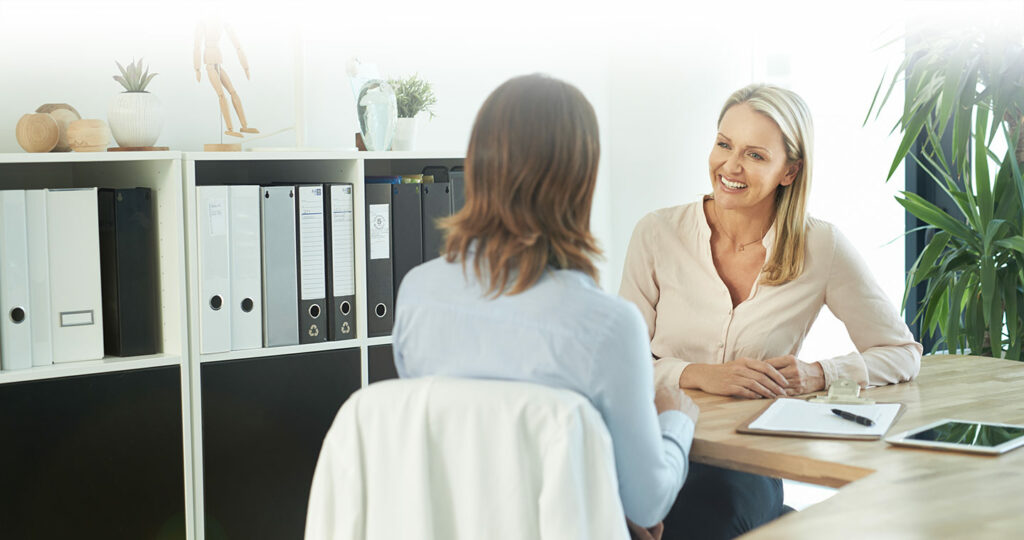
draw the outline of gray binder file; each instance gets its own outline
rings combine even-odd
[[[367,330],[370,337],[385,336],[391,333],[394,319],[393,308],[394,291],[393,282],[393,264],[391,250],[390,213],[392,184],[382,184],[366,183],[365,187],[366,203],[366,243],[368,255],[366,259],[367,283]]]
[[[26,196],[23,190],[0,191],[0,368],[7,370],[25,369],[33,367],[32,346],[32,314],[30,310],[30,286],[27,231],[26,222]]]
[[[421,192],[421,184],[392,184],[392,219],[393,273],[394,287],[396,299],[402,278],[413,268],[423,262],[423,254]]]
[[[439,256],[442,248],[444,239],[443,233],[436,224],[439,219],[451,215],[451,199],[449,182],[442,184],[423,184],[422,199],[422,220],[423,258],[424,262],[431,260]]]
[[[230,295],[232,301],[230,310],[231,350],[243,350],[263,347],[263,302],[262,295],[260,229],[260,187],[256,185],[231,185],[229,189]]]
[[[298,280],[299,298],[298,307],[300,343],[313,343],[327,341],[328,329],[326,325],[326,281],[323,185],[301,185],[296,187],[297,203],[296,224],[298,236],[298,255],[299,267]]]
[[[451,189],[452,207],[452,213],[454,214],[460,211],[465,206],[465,175],[463,167],[453,167],[449,174],[449,180]]]
[[[263,333],[264,345],[269,347],[299,344],[297,250],[295,189],[291,186],[261,186],[261,232],[264,310],[263,315]]]
[[[327,319],[329,327],[328,338],[333,341],[356,338],[355,295],[354,216],[353,185],[333,185],[327,184],[324,191],[327,294],[327,302],[328,306]]]
[[[229,200],[228,186],[198,186],[196,190],[199,286],[199,323],[200,353],[206,354],[227,352],[231,350],[231,314],[230,275]]]

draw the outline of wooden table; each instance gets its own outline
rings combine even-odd
[[[753,539],[803,539],[862,538],[866,539],[961,538],[1024,538],[1024,448],[996,457],[971,454],[894,447],[882,441],[853,441],[738,434],[734,430],[768,404],[763,400],[739,400],[696,391],[688,392],[702,408],[690,457],[694,461],[739,470],[841,488],[831,499],[779,519],[742,537]],[[900,401],[906,408],[889,433],[896,433],[946,417],[985,421],[1024,424],[1024,363],[989,358],[945,355],[924,357],[920,374],[913,382],[865,390],[862,395],[880,401]]]

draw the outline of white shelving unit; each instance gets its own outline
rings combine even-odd
[[[0,371],[0,389],[7,384],[171,366],[179,367],[180,376],[185,499],[185,525],[190,537],[194,529],[192,508],[191,417],[189,391],[189,364],[185,359],[188,351],[186,329],[186,297],[184,235],[182,226],[183,204],[181,195],[182,169],[181,152],[98,152],[85,153],[0,154],[0,189],[27,189],[93,187],[123,188],[144,187],[152,189],[155,201],[154,213],[157,242],[161,340],[159,353],[152,355],[129,357],[107,357],[98,360],[57,364],[15,371]]]
[[[368,385],[368,348],[391,344],[391,337],[367,337],[364,175],[415,173],[427,165],[463,165],[460,154],[431,152],[279,151],[224,153],[139,152],[0,154],[0,189],[28,189],[84,187],[149,187],[154,193],[158,254],[161,348],[158,354],[126,358],[114,357],[13,371],[0,371],[0,390],[10,384],[172,366],[179,367],[180,381],[185,499],[185,522],[187,539],[205,537],[204,500],[202,366],[235,361],[330,351],[358,351],[360,386]],[[196,185],[265,184],[273,182],[290,183],[345,183],[353,185],[357,336],[351,340],[205,354],[199,352],[199,322]]]

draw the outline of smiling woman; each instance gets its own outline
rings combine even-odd
[[[712,193],[697,202],[651,212],[636,225],[627,253],[620,294],[637,305],[648,324],[657,382],[745,398],[768,398],[819,391],[840,379],[852,379],[862,386],[889,384],[909,380],[918,373],[921,349],[851,243],[830,223],[805,215],[812,173],[813,129],[808,107],[796,93],[774,86],[754,85],[735,92],[723,105],[708,162]],[[783,510],[780,480],[695,464],[665,524],[665,537],[731,538],[779,516]],[[796,359],[809,328],[825,304],[844,323],[857,351],[830,358]]]

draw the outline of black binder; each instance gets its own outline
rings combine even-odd
[[[156,235],[153,213],[152,194],[150,188],[111,189],[98,189],[98,203],[104,346],[105,354],[113,356],[129,356],[155,354],[159,349],[160,330],[156,257]]]
[[[449,183],[449,171],[447,167],[438,165],[439,166],[427,166],[422,169],[422,174],[433,176],[433,183]]]
[[[392,185],[392,245],[394,249],[393,260],[393,279],[396,298],[402,279],[413,268],[423,262],[422,215],[421,202],[421,187],[425,184],[408,183]]]
[[[329,331],[328,338],[332,341],[351,339],[356,337],[354,270],[354,206],[353,187],[347,184],[341,185],[326,184],[324,194],[325,236],[328,318]]]
[[[451,199],[449,182],[438,184],[422,184],[422,210],[423,256],[424,262],[431,260],[439,256],[443,246],[444,236],[442,230],[438,228],[437,220],[451,215]]]
[[[324,199],[323,186],[318,184],[295,186],[296,202],[296,238],[298,269],[298,292],[299,344],[327,342],[329,330],[326,326],[326,281]]]
[[[452,168],[449,174],[449,180],[451,189],[452,207],[452,213],[454,214],[460,211],[465,204],[465,182],[464,169],[460,165]]]
[[[394,320],[393,307],[394,292],[393,279],[392,240],[390,218],[392,184],[365,183],[366,214],[367,332],[369,337],[386,336],[391,333]]]

